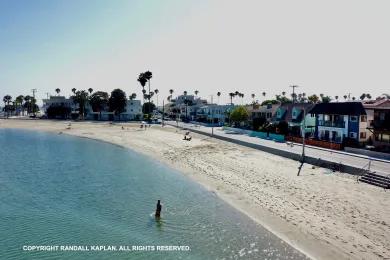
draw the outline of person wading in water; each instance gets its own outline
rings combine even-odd
[[[157,218],[161,218],[160,217],[162,206],[160,202],[160,200],[158,200],[156,207],[155,217]]]

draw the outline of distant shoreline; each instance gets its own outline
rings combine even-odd
[[[28,120],[0,120],[0,128],[18,128],[67,134],[107,142],[125,148],[129,148],[152,157],[182,172],[212,191],[227,202],[308,256],[315,259],[338,259],[378,258],[378,252],[371,252],[367,250],[371,247],[385,255],[390,253],[388,242],[384,241],[382,246],[376,248],[371,245],[385,239],[390,240],[388,229],[390,224],[385,222],[385,217],[389,215],[390,200],[379,188],[366,186],[357,186],[354,180],[343,174],[325,175],[324,169],[318,168],[314,170],[307,167],[303,169],[301,178],[292,177],[287,173],[297,166],[297,162],[221,141],[215,140],[192,133],[193,141],[182,141],[183,134],[180,130],[170,127],[154,126],[143,131],[139,127],[140,123],[123,123],[119,125],[110,125],[105,122],[94,123],[86,122],[71,122],[71,129],[64,129],[70,121]],[[358,231],[350,222],[359,221],[360,217],[352,218],[347,210],[341,211],[341,207],[354,207],[349,210],[362,212],[365,207],[371,207],[370,212],[382,210],[380,216],[362,216],[362,221],[377,217],[382,218],[385,225],[380,225],[367,235],[363,225]],[[370,245],[364,252],[357,250],[355,254],[350,252],[355,247],[353,243]],[[325,210],[327,200],[332,202],[332,208]],[[355,239],[343,239],[342,234],[347,234]],[[359,209],[359,201],[369,201]],[[311,186],[318,189],[318,193],[308,190]],[[121,130],[121,125],[125,125],[125,130]],[[337,235],[341,239],[334,239]],[[341,200],[345,196],[345,202]],[[315,206],[311,205],[315,200]],[[323,233],[324,229],[330,227]]]

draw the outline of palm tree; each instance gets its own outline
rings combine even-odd
[[[367,93],[366,96],[368,100],[369,98],[369,100],[373,97],[371,95]]]
[[[97,91],[90,96],[89,101],[93,111],[95,112],[99,112],[99,119],[101,119],[102,110],[108,105],[109,97],[107,92],[99,91]]]
[[[76,88],[72,88],[71,92],[72,91],[75,95],[76,91]]]
[[[221,92],[217,92],[218,101],[218,105],[219,105],[219,101],[221,94]]]
[[[243,102],[244,94],[242,93],[240,93],[239,96],[241,99],[241,104],[243,104]]]
[[[336,94],[335,98],[338,103],[338,101],[339,96],[337,96]]]
[[[58,88],[56,88],[55,91],[57,94],[58,96],[61,90]]]
[[[94,91],[93,90],[92,88],[89,88],[88,91],[90,94]]]
[[[265,97],[266,96],[266,92],[262,92],[262,96]]]
[[[286,92],[284,90],[282,93],[282,96],[285,96],[286,94]]]
[[[194,91],[196,98],[197,96],[199,92],[200,91],[196,90]]]
[[[84,119],[85,113],[85,106],[87,102],[89,99],[89,95],[87,91],[83,90],[79,91],[76,91],[75,95],[74,95],[71,97],[75,103],[79,104],[79,115],[80,115],[82,119]]]
[[[352,97],[352,100],[355,101],[356,99],[356,97]]]
[[[366,98],[366,94],[364,93],[360,96],[360,100],[364,100]]]
[[[185,91],[183,93],[184,96],[187,96],[187,93],[189,92]]]
[[[11,102],[12,98],[10,95],[6,95],[3,97],[3,101],[5,105],[4,110],[4,112],[7,112],[7,119],[9,116],[9,112],[10,108],[9,107],[9,103]]]
[[[137,96],[136,93],[132,93],[129,97],[130,100],[134,100],[136,97]]]
[[[156,100],[157,110],[158,108],[158,96],[159,90],[157,89],[155,89],[154,92],[156,95]]]
[[[22,104],[23,104],[24,96],[22,95],[18,95],[20,96],[17,96],[15,100],[16,106],[19,106],[22,110],[22,114],[24,114],[24,110]]]
[[[150,83],[152,76],[152,72],[148,71],[147,71],[143,74],[145,79],[147,80],[149,89],[149,96],[151,92],[150,87]],[[149,98],[149,103],[150,101],[151,95]]]
[[[343,96],[344,100],[347,100],[348,96],[346,95]]]
[[[231,105],[233,105],[232,100],[233,98],[236,94],[232,92],[230,93],[229,94],[231,101]]]
[[[254,98],[255,100],[255,94],[253,93],[252,92],[251,96],[253,100],[253,103],[255,103]]]
[[[172,89],[169,90],[170,95],[172,95],[174,92],[174,90]]]

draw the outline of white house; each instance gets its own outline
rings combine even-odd
[[[65,98],[65,96],[50,96],[50,98],[48,99],[43,99],[43,104],[42,109],[45,114],[46,114],[47,110],[50,106],[61,107],[59,106],[67,107],[71,109],[71,111],[75,111],[77,107],[77,106],[73,101],[71,98]]]
[[[210,123],[212,122],[222,124],[226,121],[227,116],[227,112],[233,108],[235,106],[230,104],[226,105],[209,104],[199,107],[199,108],[196,113],[196,119],[197,121]]]

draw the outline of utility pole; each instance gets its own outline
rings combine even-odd
[[[304,113],[302,125],[302,151],[301,160],[301,164],[299,168],[299,170],[297,174],[298,177],[299,175],[304,163],[305,153],[305,130],[306,126],[305,122],[306,112],[304,107],[303,109],[303,113]]]
[[[36,115],[35,112],[35,94],[37,91],[37,89],[32,89],[33,95],[32,109],[34,116]]]
[[[293,88],[293,95],[292,93],[293,97],[293,105],[295,102],[296,97],[295,94],[295,88],[296,88],[300,87],[296,85],[293,85],[289,87]]]
[[[162,113],[162,126],[164,126],[164,113],[165,115],[164,106],[164,101],[165,101],[163,98],[163,102]]]
[[[213,95],[211,95],[211,106],[212,112],[211,110],[212,118],[212,137],[214,133],[214,115],[213,100]]]

